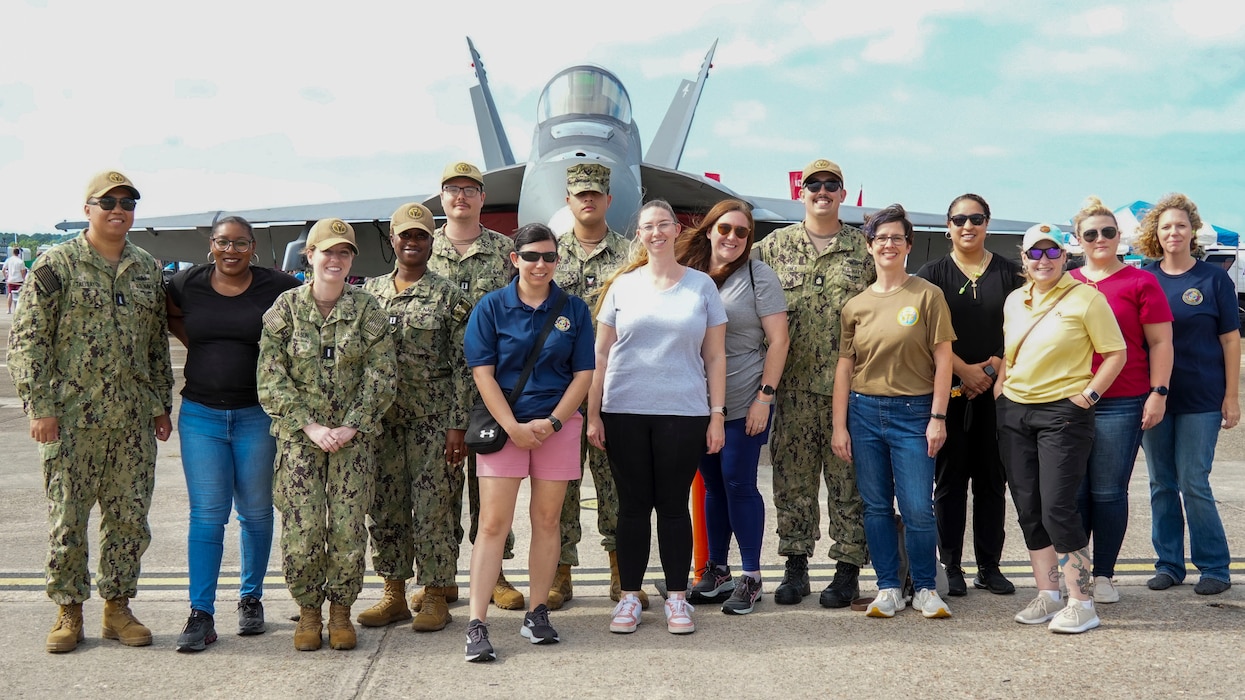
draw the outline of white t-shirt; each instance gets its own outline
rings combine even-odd
[[[20,257],[11,255],[5,262],[3,267],[7,283],[12,284],[23,283],[27,270],[24,262]]]

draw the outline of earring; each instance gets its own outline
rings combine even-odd
[[[214,263],[214,256],[210,251],[209,253],[207,261],[207,262],[212,263]]]
[[[944,237],[948,240],[951,240],[951,235],[949,231],[948,231],[944,233]]]
[[[259,257],[257,253],[253,253],[251,257],[252,259],[252,265],[258,265],[259,261]]]

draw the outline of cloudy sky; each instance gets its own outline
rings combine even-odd
[[[432,191],[447,160],[481,158],[468,91],[474,83],[465,36],[481,51],[516,158],[528,154],[539,91],[555,71],[588,61],[612,69],[628,88],[646,149],[681,78],[692,78],[714,38],[720,45],[681,166],[687,171],[720,173],[724,183],[742,193],[787,197],[787,173],[820,156],[842,164],[853,201],[862,186],[869,207],[899,201],[912,210],[942,212],[955,195],[971,190],[988,198],[996,217],[1066,222],[1087,194],[1099,194],[1112,208],[1182,190],[1198,202],[1205,220],[1245,232],[1245,5],[1217,0],[1131,1],[1126,3],[947,0],[618,2],[613,5],[483,1],[432,3],[217,0],[213,2],[4,0],[5,39],[0,44],[0,185],[8,197],[0,213],[0,231],[47,232],[60,220],[81,218],[81,190],[94,171],[119,167],[142,189],[141,216],[422,194]]]

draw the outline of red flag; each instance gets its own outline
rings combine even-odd
[[[802,180],[803,171],[789,171],[789,182],[791,190],[791,200],[800,200],[803,181]]]
[[[861,207],[863,206],[863,184],[859,191],[858,197],[857,201],[856,206]]]
[[[721,181],[721,177],[719,173],[706,172],[704,175],[708,179],[720,182]]]

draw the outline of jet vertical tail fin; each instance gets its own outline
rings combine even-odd
[[[471,39],[467,37],[473,65],[479,84],[470,89],[471,97],[485,162],[485,170],[491,170],[515,164],[515,160],[509,143],[503,128],[490,90],[488,86],[486,73],[483,62]]]
[[[699,100],[712,65],[713,56],[718,42],[715,40],[706,55],[695,81],[683,80],[646,154],[645,162],[673,169],[678,168]]]

